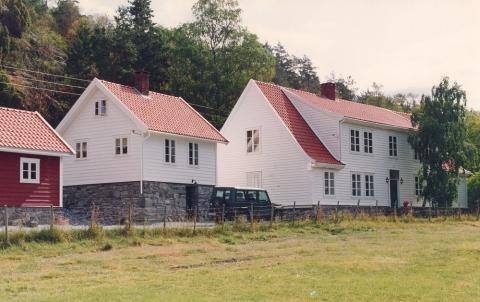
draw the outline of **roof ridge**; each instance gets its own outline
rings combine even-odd
[[[21,109],[12,108],[8,107],[4,107],[0,106],[0,110],[13,111],[18,112],[32,114],[34,114],[38,111],[32,111]]]
[[[129,88],[136,90],[140,95],[141,93],[133,86],[127,85],[115,82],[107,81],[108,80],[99,79],[99,81],[104,82],[110,84],[116,85],[124,87]],[[165,96],[167,97],[176,98],[180,98],[182,97],[167,94],[155,91],[149,90],[149,93],[152,93]]]

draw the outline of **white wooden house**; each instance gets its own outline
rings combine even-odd
[[[420,164],[407,140],[409,133],[413,130],[409,115],[378,107],[342,100],[335,97],[335,84],[327,83],[321,85],[322,94],[318,95],[262,82],[250,80],[220,132],[229,140],[229,144],[218,147],[218,184],[224,186],[240,185],[260,187],[267,189],[273,201],[282,204],[315,204],[319,201],[325,205],[356,205],[359,201],[362,206],[377,205],[387,207],[396,205],[400,208],[405,201],[414,206],[422,206],[419,196],[421,188],[417,175]],[[467,207],[467,195],[466,178],[460,179],[458,199],[454,206]]]
[[[137,206],[145,208],[154,207],[162,207],[165,202],[177,210],[191,208],[196,203],[206,203],[216,179],[216,157],[217,143],[227,143],[226,139],[205,119],[181,98],[148,91],[148,74],[139,72],[135,76],[135,87],[126,86],[97,79],[93,80],[56,129],[74,147],[76,155],[64,161],[64,203],[66,207],[84,214],[93,202],[101,207],[107,221],[114,221],[114,212],[132,202]]]

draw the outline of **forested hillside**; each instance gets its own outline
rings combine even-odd
[[[261,43],[258,37],[242,24],[242,12],[236,0],[199,0],[192,6],[193,20],[174,28],[167,28],[153,21],[154,17],[149,0],[130,0],[126,6],[119,7],[113,19],[100,15],[91,16],[81,15],[77,0],[60,0],[48,6],[45,0],[0,0],[0,106],[40,111],[53,126],[58,123],[92,78],[96,77],[125,84],[133,84],[133,71],[141,69],[149,72],[152,90],[183,97],[219,128],[250,78],[314,92],[319,92],[320,80],[316,68],[308,57],[290,54],[280,42],[273,45]],[[418,102],[419,96],[408,94],[385,95],[380,84],[374,82],[371,87],[363,91],[358,91],[355,81],[351,76],[339,76],[329,71],[320,71],[323,75],[323,81],[335,81],[338,95],[344,99],[406,112],[410,112]],[[480,144],[478,137],[480,117],[475,111],[467,115],[468,141],[479,148]]]

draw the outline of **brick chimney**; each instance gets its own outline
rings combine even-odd
[[[326,83],[322,83],[320,88],[322,96],[327,98],[331,100],[335,100],[336,98],[336,90],[335,83],[328,82]]]
[[[135,87],[140,93],[144,95],[148,95],[149,93],[149,73],[142,70],[137,70],[139,71],[135,71],[134,75],[135,79]]]

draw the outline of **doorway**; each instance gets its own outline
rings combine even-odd
[[[195,185],[189,185],[187,186],[186,187],[186,207],[187,213],[189,218],[193,217],[194,213],[194,209],[197,204],[198,200],[197,195],[197,186]]]
[[[389,183],[390,189],[389,187],[390,195],[391,207],[396,209],[397,207],[398,209],[399,202],[398,204],[399,198],[399,171],[397,170],[389,170],[389,179],[390,177]]]

